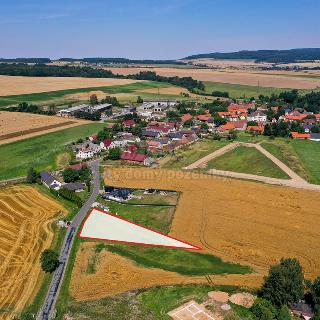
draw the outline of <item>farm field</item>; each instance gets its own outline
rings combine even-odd
[[[182,275],[178,273],[162,270],[158,268],[147,268],[128,259],[119,255],[106,250],[101,250],[102,247],[96,246],[93,242],[81,243],[77,256],[69,289],[71,297],[77,301],[81,301],[96,300],[117,295],[132,290],[157,286],[180,284],[209,284],[205,275],[199,276],[192,276]],[[243,275],[247,282],[252,284],[256,277],[249,275]],[[225,281],[224,277],[218,276],[212,276],[218,284]],[[94,271],[91,266],[92,259],[96,259],[96,265]],[[242,281],[235,281],[234,285],[242,285],[246,282]]]
[[[103,78],[94,78],[72,77],[34,77],[12,76],[6,76],[0,75],[0,96],[20,95],[23,94],[37,93],[70,89],[86,88],[91,87],[103,87],[119,85],[125,85],[137,82],[140,82],[137,80],[123,79]]]
[[[39,261],[39,256],[43,249],[50,247],[53,240],[53,232],[50,225],[54,218],[65,215],[67,210],[55,201],[44,195],[34,188],[28,186],[18,185],[0,189],[0,230],[1,234],[0,243],[0,293],[0,319],[10,319],[13,313],[20,310],[33,298],[36,293],[37,287],[37,282],[41,273]]]
[[[292,72],[292,76],[271,73],[261,71],[257,72],[248,70],[229,70],[219,71],[210,69],[190,68],[156,68],[132,68],[105,68],[119,74],[126,75],[148,70],[153,71],[162,76],[176,76],[183,77],[190,76],[197,80],[216,82],[254,86],[295,89],[314,89],[320,86],[320,79],[316,77],[302,77],[296,76]]]
[[[206,169],[215,169],[227,171],[231,171],[258,175],[276,178],[285,179],[289,179],[288,175],[279,168],[269,159],[257,150],[258,149],[240,146],[236,148],[215,159],[211,160],[207,163]]]
[[[199,159],[219,149],[228,144],[229,142],[225,140],[212,140],[208,139],[206,140],[202,140],[192,144],[188,146],[183,147],[176,151],[174,156],[168,156],[160,160],[161,166],[165,168],[180,169],[189,165],[193,163]]]
[[[58,157],[63,154],[68,154],[65,148],[65,144],[67,144],[95,133],[106,125],[99,123],[92,123],[63,130],[11,143],[2,145],[0,147],[0,164],[1,168],[0,173],[0,180],[9,179],[26,175],[29,168],[33,167],[37,170],[50,170],[59,167]]]
[[[132,83],[106,86],[79,88],[74,89],[54,90],[51,87],[51,91],[46,92],[0,96],[0,107],[4,107],[10,105],[25,102],[40,104],[50,104],[48,103],[62,104],[73,103],[79,101],[88,101],[91,94],[95,93],[100,99],[105,97],[107,95],[116,96],[119,100],[136,102],[138,95],[145,99],[187,99],[187,98],[180,96],[180,92],[185,92],[185,89],[161,82],[145,81],[132,81]],[[200,100],[206,97],[199,96]]]
[[[170,233],[173,237],[184,236],[184,240],[205,249],[201,252],[214,255],[224,260],[251,266],[256,274],[263,276],[271,265],[283,258],[283,251],[289,257],[295,257],[299,259],[308,278],[315,277],[320,265],[320,259],[313,253],[320,249],[320,237],[317,232],[316,227],[320,219],[317,210],[319,203],[318,193],[309,191],[278,187],[199,174],[191,172],[183,172],[166,170],[144,169],[117,169],[107,170],[105,179],[107,183],[119,186],[139,188],[157,188],[175,190],[182,192],[173,221]]]
[[[56,131],[72,127],[87,124],[92,122],[89,121],[73,119],[72,120],[56,116],[48,116],[35,114],[15,112],[10,112],[0,111],[0,144],[4,144],[40,135],[47,133]]]

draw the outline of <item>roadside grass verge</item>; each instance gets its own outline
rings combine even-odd
[[[105,125],[101,123],[93,123],[67,129],[30,138],[7,144],[0,145],[0,180],[8,179],[26,175],[29,168],[32,167],[37,170],[51,170],[56,169],[57,165],[56,160],[59,154],[60,154],[66,151],[65,145],[79,139],[89,136],[103,128]]]
[[[230,142],[226,140],[221,140],[205,139],[200,141],[199,141],[187,146],[183,147],[176,151],[175,151],[173,155],[169,155],[160,161],[164,164],[161,166],[165,168],[176,169],[180,169],[189,165],[200,159],[205,156],[221,148]]]
[[[215,169],[229,171],[252,174],[276,178],[285,179],[289,178],[286,173],[285,173],[269,159],[254,148],[239,146],[223,155],[208,162],[206,169]]]

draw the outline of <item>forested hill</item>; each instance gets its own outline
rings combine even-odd
[[[299,61],[312,60],[320,60],[320,48],[304,48],[300,49],[280,50],[265,50],[249,51],[245,50],[236,52],[224,53],[220,53],[218,52],[214,53],[191,55],[183,59],[200,59],[204,58],[227,59],[252,59],[258,62],[283,63],[287,63]]]

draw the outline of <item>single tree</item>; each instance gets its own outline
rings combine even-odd
[[[299,301],[303,297],[304,291],[304,277],[301,265],[297,259],[282,259],[280,264],[274,265],[270,267],[269,273],[265,280],[260,292],[260,296],[272,302],[275,306],[280,307],[283,305],[287,305],[290,303],[294,303]]]
[[[27,177],[26,179],[27,183],[31,183],[30,184],[37,182],[38,177],[39,179],[39,174],[32,168],[31,167],[28,171]]]
[[[56,270],[56,269],[59,265],[59,263],[58,254],[52,250],[46,249],[41,254],[40,260],[41,266],[41,267],[44,272],[51,273]]]
[[[256,299],[250,310],[251,310],[252,313],[257,320],[272,320],[275,318],[276,314],[276,310],[275,308],[270,301],[267,300],[262,298],[257,298],[259,299]]]
[[[291,318],[289,310],[287,306],[285,305],[284,305],[280,308],[277,318],[279,320],[291,320]]]
[[[120,159],[121,153],[121,149],[119,147],[115,147],[115,148],[110,149],[108,155],[108,159],[112,160],[116,160]]]
[[[90,101],[90,105],[93,106],[98,104],[99,102],[96,94],[92,94],[89,99]]]

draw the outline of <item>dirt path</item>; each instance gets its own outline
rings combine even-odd
[[[291,169],[285,164],[266,150],[259,144],[238,142],[234,142],[222,148],[217,150],[210,154],[202,158],[190,165],[183,169],[189,170],[199,168],[204,168],[209,161],[215,158],[219,157],[228,152],[234,149],[239,146],[251,147],[255,148],[269,159],[290,177],[289,181],[285,179],[280,179],[257,175],[227,171],[211,169],[207,172],[214,175],[216,175],[240,179],[253,180],[258,181],[269,184],[285,186],[310,190],[316,191],[320,191],[320,186],[309,183],[298,175]]]

